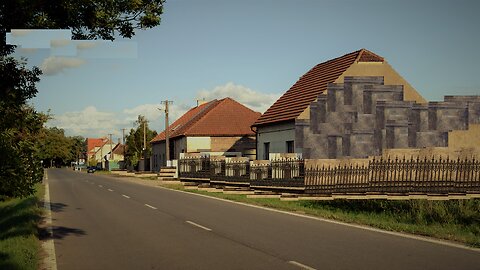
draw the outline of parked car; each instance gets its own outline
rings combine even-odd
[[[96,167],[92,166],[91,166],[87,168],[87,173],[94,173],[96,171]]]

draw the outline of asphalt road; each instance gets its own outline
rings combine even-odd
[[[87,174],[65,169],[48,169],[56,255],[58,269],[303,269],[435,269],[480,269],[480,252],[393,235],[236,204],[175,191],[141,185],[106,176]]]

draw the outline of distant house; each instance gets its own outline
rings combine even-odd
[[[87,163],[89,166],[93,162],[96,164],[100,164],[103,169],[104,165],[105,158],[109,159],[109,153],[112,151],[116,144],[115,144],[108,139],[109,138],[103,137],[105,138],[88,138],[86,139],[87,149]]]
[[[124,155],[126,151],[126,146],[120,143],[117,143],[113,149],[113,154],[111,155],[111,159],[115,161],[123,161],[124,159]]]
[[[230,98],[225,98],[220,100],[214,100],[197,106],[188,111],[169,126],[169,150],[171,159],[178,159],[181,153],[195,153],[206,152],[214,154],[234,153],[255,158],[255,134],[250,127],[261,114],[250,109]],[[152,145],[152,171],[159,171],[161,166],[166,166],[165,141],[166,143],[165,130],[159,134],[150,142]]]
[[[125,169],[126,167],[125,168],[124,154],[126,150],[126,146],[120,143],[117,143],[113,148],[111,154],[109,149],[109,151],[106,158],[108,159],[108,166],[107,166],[109,170],[116,169]]]
[[[327,88],[331,83],[342,84],[345,78],[362,76],[367,77],[382,77],[381,84],[390,85],[400,85],[403,91],[401,99],[405,101],[414,101],[420,103],[426,103],[425,99],[389,65],[383,57],[365,49],[362,49],[316,65],[306,73],[261,116],[251,127],[256,130],[257,148],[257,159],[269,159],[270,153],[300,153],[305,158],[322,158],[329,155],[318,155],[314,148],[318,145],[307,145],[313,137],[305,138],[304,127],[317,119],[312,119],[311,106],[317,101],[327,96]],[[332,148],[340,143],[336,137],[329,140]],[[343,117],[338,114],[332,113],[327,117]],[[328,140],[319,142],[328,144]],[[313,118],[318,116],[314,113]],[[352,90],[347,88],[347,92]],[[347,104],[351,101],[347,99]]]

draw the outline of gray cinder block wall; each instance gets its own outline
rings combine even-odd
[[[419,104],[409,101],[404,101],[403,85],[384,85],[384,77],[345,77],[343,84],[328,84],[327,95],[321,95],[310,105],[310,120],[296,120],[296,143],[303,151],[303,158],[362,158],[381,154],[383,149],[398,148],[448,147],[448,132],[454,130],[463,130],[468,129],[468,124],[480,124],[480,96],[446,96],[443,102],[430,102],[426,104]]]

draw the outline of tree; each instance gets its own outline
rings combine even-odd
[[[42,73],[37,67],[30,70],[25,67],[26,63],[24,60],[18,61],[12,58],[6,58],[2,57],[0,63],[0,166],[0,200],[6,197],[12,197],[25,196],[31,194],[34,190],[32,186],[43,178],[43,172],[38,155],[38,150],[35,145],[36,135],[39,133],[48,116],[36,112],[31,106],[27,105],[26,101],[36,95],[37,90],[34,84],[40,80],[38,76]]]
[[[148,122],[144,116],[139,115],[136,122],[135,122],[137,126],[136,129],[132,128],[126,138],[126,147],[127,145],[126,158],[127,164],[133,166],[137,166],[140,159],[151,156],[151,146],[149,142],[157,135],[156,131],[150,130],[148,124]],[[144,129],[145,131],[145,143],[146,147],[144,150]]]
[[[86,147],[84,138],[80,136],[70,137],[65,136],[64,130],[56,127],[50,128],[43,128],[38,137],[37,144],[40,150],[39,156],[47,166],[61,166],[68,165],[78,160],[82,156],[85,151]]]
[[[47,119],[46,115],[36,112],[32,107],[27,105],[27,101],[37,94],[36,84],[40,78],[41,72],[36,66],[30,69],[26,68],[26,59],[17,60],[10,56],[15,51],[15,46],[7,45],[5,33],[13,29],[72,29],[72,39],[94,39],[101,38],[113,41],[117,37],[131,38],[137,29],[145,29],[157,26],[160,22],[160,16],[163,12],[164,0],[28,0],[1,0],[0,5],[0,34],[2,38],[0,42],[0,199],[8,197],[26,196],[33,193],[33,185],[42,179],[39,148],[35,144],[42,127]]]

